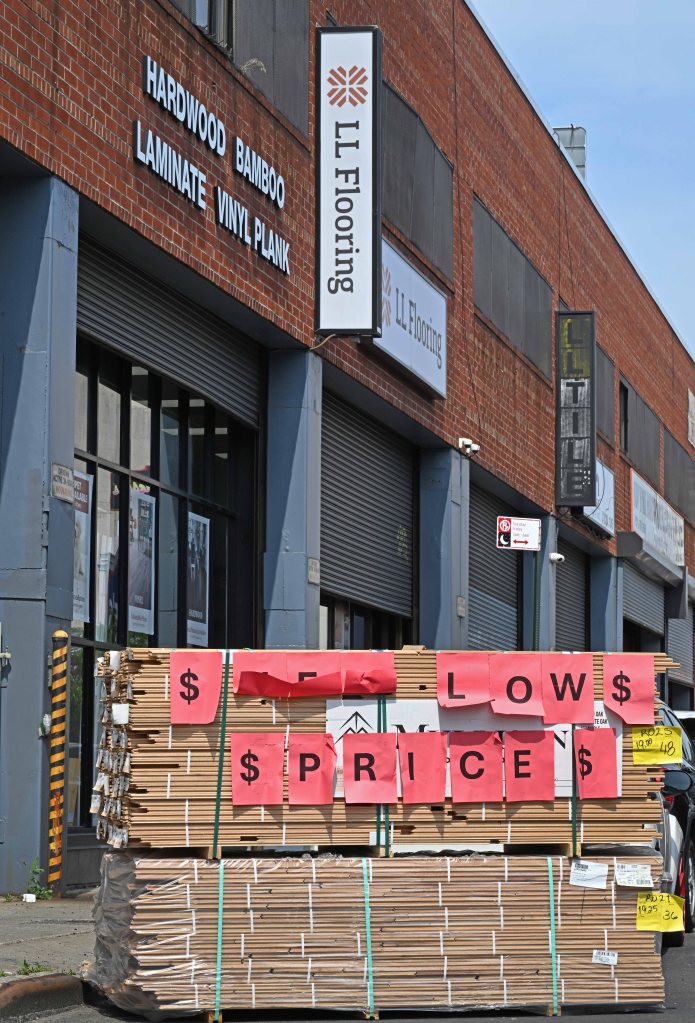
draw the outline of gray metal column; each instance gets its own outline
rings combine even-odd
[[[555,613],[556,605],[556,572],[563,568],[550,561],[550,554],[557,551],[557,520],[551,516],[542,516],[541,525],[541,549],[538,555],[540,559],[540,593],[539,650],[554,650],[556,641],[555,631],[556,617]]]
[[[618,608],[618,559],[607,556],[590,558],[589,597],[589,609],[590,617],[589,630],[591,650],[618,651],[622,646],[622,618],[620,618],[620,640],[618,626],[619,621]]]
[[[72,505],[51,497],[51,463],[73,467],[73,407],[75,356],[78,203],[77,194],[55,178],[4,181],[0,197],[0,354],[2,361],[0,416],[0,463],[2,474],[0,493],[0,617],[3,643],[13,654],[8,668],[3,671],[0,697],[0,890],[24,891],[33,857],[46,867],[47,801],[47,749],[36,733],[41,717],[48,709],[47,664],[52,629],[69,628],[72,612],[74,518]]]
[[[438,649],[465,649],[467,645],[469,490],[470,463],[453,449],[421,450],[420,461],[419,593],[419,640],[427,646]]]
[[[310,559],[320,560],[321,424],[322,394],[322,363],[318,356],[309,352],[291,352],[277,351],[269,355],[267,463],[266,551],[264,561],[265,645],[269,648],[317,648],[319,643],[320,584],[309,580],[309,569],[319,568]]]

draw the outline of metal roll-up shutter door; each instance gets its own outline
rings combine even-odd
[[[497,517],[509,513],[509,508],[486,492],[471,486],[470,495],[469,547],[469,631],[468,644],[471,649],[514,650],[518,645],[518,587],[519,553],[496,549]]]
[[[413,507],[414,459],[412,447],[398,436],[331,395],[324,393],[322,419],[321,510],[321,584],[323,589],[343,598],[403,616],[411,616],[413,608]]]
[[[695,608],[692,604],[688,604],[688,616],[684,619],[669,619],[667,625],[667,638],[666,649],[669,656],[680,665],[677,669],[669,669],[669,678],[692,685],[695,681],[693,671],[695,620]]]
[[[249,425],[257,426],[259,421],[262,372],[260,354],[256,346],[234,332],[229,326],[203,310],[185,301],[174,292],[85,239],[80,239],[78,260],[77,321],[78,330],[142,365],[199,393]]]
[[[664,635],[664,593],[663,586],[641,574],[630,563],[623,561],[623,616],[636,623],[660,635]]]
[[[587,557],[582,551],[559,538],[556,551],[564,556],[565,562],[557,565],[555,571],[556,597],[556,649],[568,651],[585,651],[588,645],[587,626]]]

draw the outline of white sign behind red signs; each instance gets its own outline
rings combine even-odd
[[[534,551],[540,551],[541,520],[533,518],[523,518],[500,516],[497,519],[497,548]]]

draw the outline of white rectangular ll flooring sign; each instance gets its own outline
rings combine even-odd
[[[319,29],[317,33],[317,211],[316,332],[375,336],[381,333],[381,224],[380,149],[381,39],[378,29],[372,27]]]

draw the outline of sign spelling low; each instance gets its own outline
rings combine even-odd
[[[316,109],[318,144],[316,193],[318,232],[316,279],[316,329],[318,333],[379,336],[381,329],[381,207],[380,158],[381,34],[375,27],[319,28],[317,34]]]
[[[595,378],[595,318],[593,312],[557,312],[557,394],[556,417],[556,504],[562,506],[596,506],[596,423]]]
[[[498,516],[497,521],[497,548],[534,551],[540,551],[541,520],[533,518],[520,518],[504,516]]]

